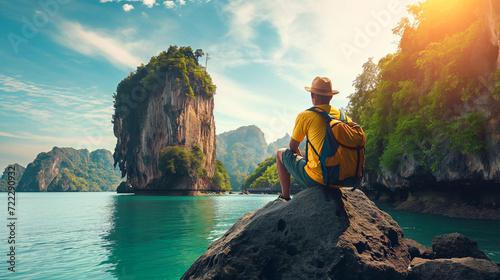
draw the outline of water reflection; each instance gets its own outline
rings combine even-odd
[[[111,222],[112,226],[107,235],[102,238],[107,241],[105,247],[109,252],[108,260],[101,264],[112,264],[110,273],[119,279],[178,279],[189,267],[206,249],[210,245],[209,234],[214,228],[214,218],[216,210],[215,201],[207,197],[176,197],[120,195],[114,197],[114,208]]]

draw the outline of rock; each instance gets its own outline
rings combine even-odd
[[[436,258],[452,258],[473,257],[473,258],[490,260],[483,251],[480,250],[476,242],[470,239],[459,233],[451,233],[437,236],[433,239],[432,244],[432,249],[435,254]]]
[[[411,239],[405,238],[404,237],[404,242],[407,244],[408,248],[410,254],[412,259],[416,257],[429,258],[434,258],[434,255],[431,247],[428,247],[424,246],[417,242]]]
[[[405,279],[410,261],[408,250],[403,238],[403,231],[389,215],[379,209],[359,190],[353,191],[319,187],[319,186],[299,192],[292,200],[285,202],[276,200],[255,211],[247,213],[241,218],[218,240],[212,244],[188,270],[181,279],[345,279]]]
[[[131,185],[124,181],[123,180],[120,184],[116,189],[117,193],[134,193],[134,191]]]
[[[432,279],[443,280],[496,280],[500,279],[500,267],[488,260],[469,257],[465,258],[460,258],[442,259],[428,260],[420,258],[415,258],[411,263],[408,280],[428,280]]]
[[[151,82],[141,82],[136,85],[127,87],[128,83],[143,79],[141,72],[147,70],[138,70],[119,84],[117,88],[117,94],[113,119],[113,128],[117,141],[113,156],[115,164],[119,166],[123,177],[127,177],[127,183],[131,184],[134,190],[149,191],[203,190],[214,191],[209,182],[215,171],[215,163],[216,148],[215,141],[214,102],[213,95],[207,91],[207,86],[198,81],[189,72],[189,85],[192,89],[194,96],[186,95],[186,85],[183,76],[173,70],[159,70],[154,72]],[[165,183],[163,174],[159,167],[160,150],[168,146],[182,146],[191,149],[194,145],[198,145],[205,155],[201,168],[205,169],[207,175],[191,180],[181,180]],[[188,60],[195,62],[188,50],[181,54],[184,63]],[[150,69],[151,63],[155,64],[160,62],[152,60],[144,69]]]

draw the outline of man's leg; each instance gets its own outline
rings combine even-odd
[[[290,174],[285,167],[282,161],[282,154],[286,149],[284,148],[279,150],[278,150],[276,155],[276,159],[278,174],[280,182],[282,189],[282,194],[283,198],[287,199],[290,198]]]

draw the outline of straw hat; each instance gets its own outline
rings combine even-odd
[[[313,81],[311,87],[305,87],[306,90],[313,93],[326,96],[332,96],[339,93],[340,92],[336,90],[332,90],[332,86],[331,81],[329,78],[323,77],[316,77]]]

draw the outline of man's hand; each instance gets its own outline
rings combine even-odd
[[[290,150],[299,155],[302,156],[301,152],[299,148],[299,146],[301,142],[299,142],[295,140],[292,137],[289,143],[289,146]]]

